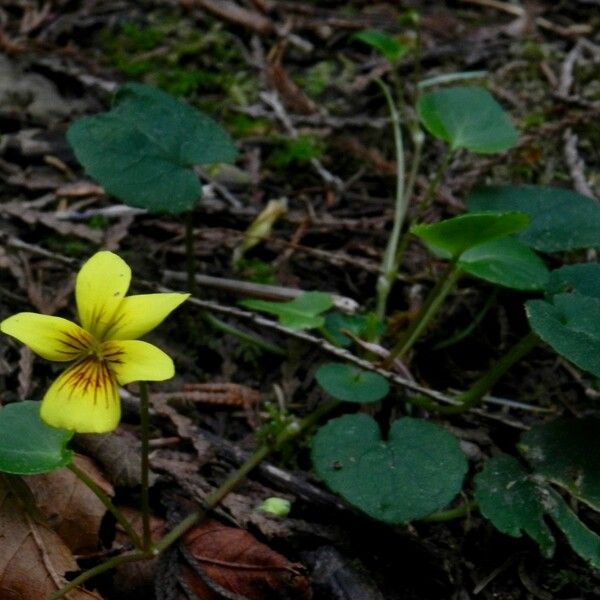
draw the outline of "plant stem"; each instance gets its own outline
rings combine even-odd
[[[143,525],[142,550],[148,551],[151,543],[150,524],[149,487],[149,402],[148,391],[146,382],[141,381],[139,385],[140,393],[141,445],[141,482],[142,486],[141,493],[141,505]]]
[[[538,337],[535,333],[530,332],[518,341],[515,345],[510,348],[508,352],[495,362],[492,368],[472,385],[469,389],[458,396],[457,400],[461,401],[461,405],[451,406],[440,406],[437,412],[440,414],[459,414],[469,410],[480,403],[482,399],[493,387],[500,378],[517,362],[532,350],[540,342]]]
[[[461,270],[454,264],[450,264],[443,275],[431,290],[424,304],[416,318],[413,320],[408,329],[397,344],[392,350],[384,362],[384,368],[388,368],[396,357],[402,357],[407,353],[438,311],[447,295],[452,291],[461,275]]]
[[[378,279],[376,289],[376,315],[382,322],[385,317],[387,300],[396,275],[395,260],[398,245],[407,207],[404,193],[405,179],[404,153],[401,128],[400,114],[395,105],[394,100],[387,85],[382,80],[378,79],[376,81],[382,90],[388,105],[394,135],[396,159],[396,194],[393,225],[384,254],[381,267],[381,273]]]
[[[151,558],[163,552],[179,539],[192,527],[204,518],[208,511],[216,507],[226,495],[232,491],[246,476],[253,469],[272,452],[314,426],[321,418],[336,408],[341,402],[331,401],[322,405],[302,420],[293,422],[278,436],[274,442],[261,445],[253,454],[212,493],[206,499],[204,507],[191,513],[154,545],[145,550],[138,551],[130,554],[114,557],[82,573],[51,596],[48,600],[58,600],[81,584],[96,576],[122,564]]]
[[[142,549],[143,545],[141,540],[128,520],[118,508],[113,503],[111,499],[85,472],[80,469],[72,462],[68,467],[77,477],[81,481],[93,492],[121,526],[127,534],[131,541],[137,549]]]
[[[449,165],[451,159],[454,155],[454,150],[448,149],[442,159],[419,204],[413,223],[418,223],[421,218],[429,206],[430,202],[438,188]]]
[[[185,220],[185,240],[186,258],[187,280],[187,284],[188,290],[191,295],[195,295],[196,287],[195,273],[196,273],[193,226],[193,211],[189,211],[186,215]]]

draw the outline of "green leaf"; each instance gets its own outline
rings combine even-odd
[[[544,289],[549,277],[549,272],[544,263],[535,252],[514,238],[510,237],[481,244],[470,249],[463,253],[458,261],[458,265],[461,270],[474,276],[492,283],[506,287],[521,290],[532,291]]]
[[[600,427],[600,419],[591,417],[577,419],[560,418],[548,423],[535,426],[522,435],[519,449],[536,472],[564,489],[596,510],[600,511]]]
[[[481,244],[506,237],[523,229],[529,224],[529,218],[523,212],[508,212],[503,214],[466,214],[432,224],[421,224],[413,226],[410,231],[424,242],[431,251],[442,257],[456,260],[466,251]]]
[[[600,568],[600,537],[579,520],[575,513],[571,510],[560,495],[551,489],[550,494],[551,502],[548,502],[548,513],[565,535],[573,550],[581,557],[592,565],[596,569]]]
[[[350,332],[357,336],[369,340],[382,334],[384,329],[383,325],[372,312],[364,315],[356,315],[338,312],[330,312],[325,318],[325,327],[329,335],[335,344],[341,347],[347,347],[352,344],[352,340],[348,336],[344,335],[343,330]]]
[[[387,441],[382,440],[378,425],[370,416],[360,413],[332,419],[316,433],[312,446],[312,460],[317,473],[331,489],[372,517],[388,523],[402,523],[424,517],[447,506],[461,490],[463,479],[468,467],[467,461],[455,437],[439,427],[421,419],[403,418],[392,423]]]
[[[39,412],[40,402],[24,401],[5,406],[0,411],[0,471],[13,474],[32,475],[48,472],[67,465],[71,462],[74,453],[65,447],[72,437],[73,432],[48,426],[40,419]]]
[[[379,374],[361,369],[346,363],[327,363],[320,366],[315,375],[317,382],[331,396],[339,400],[358,403],[375,403],[389,394],[390,386],[388,380]]]
[[[425,128],[434,136],[449,143],[452,150],[464,148],[476,153],[487,154],[505,151],[514,145],[518,138],[518,134],[507,115],[488,91],[483,88],[470,86],[466,87],[454,87],[425,94],[420,97],[417,106],[418,115]]]
[[[491,186],[480,188],[472,193],[467,200],[469,210],[475,212],[502,212],[514,210],[526,212],[531,218],[531,225],[519,235],[520,241],[537,250],[545,252],[556,252],[600,246],[600,205],[592,199],[569,190],[549,187],[531,186]]]
[[[550,278],[546,286],[546,293],[550,296],[563,293],[574,292],[584,295],[600,299],[600,264],[596,263],[581,263],[583,264],[568,265],[558,268],[550,273]]]
[[[548,493],[547,489],[532,479],[524,467],[513,457],[506,455],[500,455],[487,460],[483,469],[475,478],[475,497],[481,512],[499,531],[514,537],[520,537],[524,532],[536,542],[545,556],[550,557],[554,554],[555,542],[551,532],[544,520],[544,507],[542,500]]]
[[[303,329],[318,328],[324,326],[324,317],[320,314],[330,309],[334,305],[330,295],[322,292],[306,292],[289,302],[274,302],[254,299],[241,301],[240,304],[248,308],[269,313],[278,317],[282,325],[291,329]]]
[[[557,352],[582,369],[600,377],[600,299],[580,295],[576,293],[570,294],[560,294],[553,297],[553,303],[542,300],[531,300],[526,303],[526,310],[530,325],[537,335]]]
[[[374,49],[387,60],[391,63],[397,63],[402,57],[406,55],[409,49],[406,45],[401,43],[394,37],[388,34],[378,30],[366,30],[353,34],[352,39],[360,41],[368,45]]]
[[[108,112],[81,119],[72,124],[67,133],[67,138],[80,162],[88,174],[101,184],[106,191],[132,206],[144,208],[154,212],[178,213],[191,210],[201,197],[202,188],[192,166],[234,160],[237,152],[228,134],[211,118],[155,88],[131,82],[123,86],[116,94],[113,108]]]

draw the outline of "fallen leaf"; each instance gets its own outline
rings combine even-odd
[[[61,538],[73,553],[82,554],[96,550],[98,545],[98,536],[101,522],[106,512],[106,508],[93,492],[69,469],[65,468],[53,472],[24,478],[34,497],[38,507],[52,528]],[[114,496],[114,490],[90,459],[77,454],[74,458],[74,464],[97,484],[109,496]]]
[[[60,589],[66,582],[64,576],[66,572],[80,570],[70,551],[57,534],[29,514],[22,499],[20,488],[26,488],[21,479],[16,477],[1,476],[0,481],[0,545],[0,599],[5,600],[41,600]],[[98,594],[78,588],[66,596],[66,600],[102,600]]]
[[[184,537],[185,554],[191,565],[183,569],[183,579],[200,600],[217,600],[223,596],[215,591],[221,588],[250,600],[265,600],[269,598],[296,600],[309,600],[313,596],[303,565],[291,562],[254,538],[251,534],[243,530],[224,526],[215,521],[208,521],[188,532]]]

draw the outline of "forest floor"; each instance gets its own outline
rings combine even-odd
[[[438,2],[215,0],[128,1],[124,0],[2,0],[0,14],[0,318],[24,310],[72,316],[74,272],[99,247],[115,251],[130,264],[136,278],[177,290],[185,290],[185,220],[126,207],[85,176],[64,136],[75,119],[109,109],[111,96],[123,82],[137,81],[156,86],[210,114],[227,129],[240,151],[235,166],[203,169],[204,197],[192,214],[197,272],[219,279],[200,284],[196,295],[221,307],[233,306],[258,284],[333,293],[372,308],[376,279],[392,222],[395,175],[394,143],[385,102],[375,79],[390,76],[390,64],[351,36],[362,29],[382,29],[414,44],[415,30],[401,18],[411,8],[420,16],[421,61],[417,73],[410,52],[397,67],[408,106],[418,80],[464,71],[483,71],[479,78],[508,112],[520,133],[519,143],[507,153],[488,156],[460,153],[452,159],[424,219],[433,221],[463,213],[465,196],[478,185],[489,183],[555,185],[600,199],[600,13],[595,0],[517,3],[477,0]],[[501,535],[476,511],[457,521],[390,526],[374,521],[327,491],[311,470],[308,442],[298,448],[275,454],[228,496],[213,515],[212,544],[232,534],[230,544],[253,543],[267,558],[258,579],[274,577],[273,559],[287,578],[270,592],[226,595],[204,581],[193,596],[181,583],[195,576],[176,564],[184,559],[172,552],[158,562],[102,575],[76,598],[203,598],[305,598],[346,600],[600,598],[600,577],[561,541],[553,559],[543,559],[532,540]],[[189,303],[149,336],[175,359],[177,376],[153,388],[151,501],[158,529],[173,525],[194,504],[205,499],[257,444],[256,432],[274,427],[284,411],[305,415],[325,399],[313,376],[327,354],[314,335],[309,341],[225,313],[214,315],[283,349],[283,357],[210,327]],[[454,293],[411,357],[409,374],[421,385],[441,391],[465,389],[527,329],[521,296],[469,279]],[[598,410],[599,394],[592,381],[542,346],[510,370],[493,391],[496,397],[519,399],[535,411],[494,404],[445,422],[467,450],[473,473],[484,456],[513,449],[521,431],[550,415],[583,415]],[[31,484],[37,501],[51,511],[60,541],[71,561],[70,574],[117,553],[127,544],[109,516],[71,479],[57,481],[53,473]],[[124,419],[117,432],[104,436],[76,436],[75,448],[96,463],[87,467],[121,506],[138,507],[139,465],[137,387],[131,384],[123,395]],[[393,339],[419,307],[441,267],[416,240],[410,246],[389,302],[387,340]],[[0,385],[2,404],[41,397],[57,370],[3,335],[0,341]],[[56,551],[23,534],[20,563],[0,552],[0,590],[10,570],[32,580],[32,591],[57,585],[50,564]],[[286,206],[265,239],[232,267],[232,254],[244,242],[244,232],[270,200],[285,199]],[[443,157],[444,144],[429,140],[410,211],[414,211]],[[292,501],[288,518],[270,517],[255,507],[272,495]],[[380,423],[402,412],[404,389],[394,388],[395,405],[378,413]],[[0,525],[3,537],[20,534],[4,502]],[[222,288],[228,279],[244,279],[250,287]],[[449,340],[481,316],[476,327],[461,339]],[[216,549],[212,560],[228,561],[226,551]],[[238,531],[248,531],[252,541],[234,537]],[[42,598],[36,591],[19,599]]]

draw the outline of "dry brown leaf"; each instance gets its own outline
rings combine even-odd
[[[23,346],[19,352],[20,356],[18,366],[18,381],[19,385],[18,390],[19,399],[24,400],[28,398],[33,388],[32,381],[32,374],[34,358],[33,352],[27,347]]]
[[[276,598],[294,600],[309,600],[312,596],[311,588],[303,565],[291,562],[254,538],[251,534],[243,530],[224,526],[214,521],[207,521],[184,535],[184,543],[189,555],[197,564],[202,575],[195,573],[192,568],[184,568],[183,573],[184,580],[200,600],[217,600],[222,596],[211,590],[211,583],[250,600],[263,600],[267,598]]]
[[[80,570],[69,550],[56,533],[36,520],[25,511],[23,503],[17,498],[8,483],[5,476],[0,481],[0,537],[3,541],[0,545],[0,599],[5,600],[43,600],[66,584],[64,577],[65,572]],[[79,588],[66,596],[66,600],[102,600],[98,594]]]
[[[239,25],[261,34],[267,34],[271,32],[275,29],[274,23],[267,17],[257,12],[245,8],[230,0],[180,0],[182,5],[189,8],[201,8],[217,17]]]
[[[74,554],[82,554],[96,550],[98,545],[98,534],[106,509],[97,496],[68,469],[64,468],[47,474],[24,478],[32,492],[38,507],[51,526]],[[74,464],[96,483],[107,495],[114,496],[113,488],[89,458],[77,454],[74,458]]]

